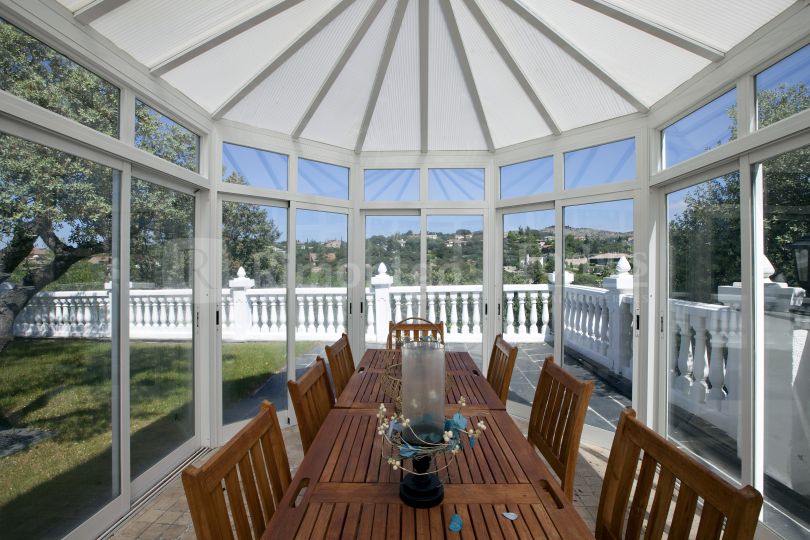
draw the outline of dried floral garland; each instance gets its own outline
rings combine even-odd
[[[446,469],[464,448],[462,435],[466,436],[470,450],[474,448],[476,441],[487,427],[483,420],[479,421],[474,428],[468,428],[468,419],[461,414],[462,408],[466,406],[466,397],[460,396],[458,411],[450,418],[445,419],[443,436],[434,440],[423,440],[411,429],[411,420],[398,413],[387,417],[387,408],[381,403],[377,415],[378,420],[377,433],[382,438],[381,453],[387,464],[394,470],[400,469],[411,474],[432,474]],[[419,473],[407,468],[402,465],[402,459],[417,459],[421,457],[437,455],[442,453],[451,454],[444,466],[424,473]],[[407,435],[408,439],[417,441],[418,445],[410,443],[403,439],[403,434]]]

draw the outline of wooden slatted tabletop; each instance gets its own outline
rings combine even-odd
[[[385,394],[382,386],[385,366],[400,362],[401,352],[382,349],[368,349],[364,355],[355,373],[337,400],[335,408],[372,409],[376,411],[380,403],[391,403]],[[480,371],[469,354],[465,352],[446,352],[445,357],[449,379],[449,386],[446,391],[448,405],[456,405],[462,395],[470,407],[497,410],[505,410],[505,406]]]
[[[398,485],[403,473],[390,468],[382,456],[381,440],[376,432],[378,399],[368,407],[352,406],[332,409],[295,475],[264,535],[263,539],[324,538],[391,538],[395,539],[460,538],[593,539],[592,534],[565,496],[552,475],[502,406],[490,409],[485,402],[465,408],[463,413],[473,424],[483,419],[488,426],[473,449],[467,448],[454,460],[442,455],[436,458],[445,491],[444,503],[431,509],[414,509],[401,503]],[[369,351],[343,393],[362,396],[371,395],[359,390],[374,375],[379,376],[394,353]],[[484,378],[473,371],[472,359],[462,353],[447,359],[450,375]],[[464,524],[459,534],[448,529],[452,514],[459,514]],[[503,516],[503,512],[515,512],[519,517],[513,522]],[[448,415],[455,411],[455,407],[448,405]]]

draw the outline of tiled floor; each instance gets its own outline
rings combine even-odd
[[[169,484],[138,513],[120,526],[113,534],[113,538],[154,540],[163,539],[190,539],[195,538],[194,530],[180,479],[177,478]],[[574,492],[574,503],[577,509],[592,531],[594,528],[602,477],[606,466],[609,450],[584,444],[581,446]],[[295,470],[303,457],[299,436],[295,427],[283,429],[291,468]],[[516,418],[516,422],[525,434],[527,427],[527,421]],[[211,453],[198,459],[198,465],[206,460]]]

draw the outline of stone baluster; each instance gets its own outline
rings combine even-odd
[[[426,318],[432,322],[437,322],[435,310],[435,294],[428,292],[427,295],[427,304],[428,308],[427,311]]]
[[[460,293],[462,304],[462,326],[461,333],[466,334],[470,333],[469,322],[470,322],[469,309],[469,294],[465,292]]]
[[[512,335],[516,333],[516,330],[514,326],[514,292],[506,292],[506,331],[507,335]]]
[[[473,310],[472,314],[473,318],[473,328],[472,330],[475,335],[480,335],[482,331],[480,308],[481,293],[473,292],[472,294],[473,302]]]
[[[269,322],[268,299],[267,295],[261,295],[259,298],[261,315],[260,330],[261,333],[269,333],[270,329]]]
[[[706,402],[706,394],[708,390],[708,375],[709,371],[707,342],[706,341],[706,319],[705,315],[701,314],[693,316],[694,334],[694,346],[692,371],[694,381],[698,383],[693,385],[691,393],[694,401],[701,404]]]
[[[164,297],[164,303],[166,303],[168,308],[167,313],[167,318],[165,322],[166,326],[172,328],[176,326],[177,321],[176,316],[177,312],[176,309],[177,305],[175,297],[169,297]]]
[[[375,307],[372,295],[366,295],[366,334],[368,338],[373,339],[375,328]]]
[[[680,344],[678,354],[678,373],[680,374],[675,383],[680,390],[687,394],[693,382],[692,369],[693,348],[692,341],[692,333],[691,318],[684,308],[682,309],[679,317],[680,337]]]
[[[144,304],[144,326],[147,328],[152,328],[154,325],[153,320],[152,299],[149,295],[141,297]]]
[[[297,329],[297,333],[304,334],[307,330],[306,324],[305,307],[304,303],[306,298],[302,295],[297,295],[298,311],[298,317],[297,315],[298,322]]]
[[[330,295],[326,297],[326,318],[327,322],[326,327],[326,333],[332,335],[335,331],[335,317],[333,308],[334,306],[334,297]]]
[[[287,318],[286,297],[282,295],[279,298],[279,333],[286,336],[287,326]]]
[[[186,301],[184,303],[185,320],[187,325],[191,328],[194,326],[193,321],[192,311],[193,305],[194,300],[192,295],[186,297]]]
[[[710,321],[709,326],[711,349],[711,354],[709,362],[709,368],[707,400],[714,402],[714,406],[716,410],[720,410],[720,401],[725,398],[724,381],[724,374],[725,366],[728,350],[728,336],[727,334],[729,313],[731,310],[726,309],[714,314]]]
[[[258,302],[258,297],[254,296],[250,298],[251,314],[251,328],[254,333],[260,332],[260,318]]]
[[[414,316],[413,303],[413,293],[405,293],[406,301],[406,318],[411,318]]]
[[[440,320],[436,322],[444,322],[447,332],[450,333],[450,329],[448,323],[446,308],[446,293],[438,293],[439,299],[439,310]]]
[[[315,302],[317,306],[317,323],[315,326],[317,333],[325,333],[326,329],[324,307],[324,302],[325,298],[319,295],[315,297]]]
[[[341,295],[336,295],[336,326],[335,330],[338,334],[346,332],[345,320],[344,307],[344,297]]]
[[[608,304],[608,299],[604,296],[600,301],[601,325],[598,333],[601,347],[600,353],[603,355],[607,355],[611,345],[610,326],[611,321],[610,316],[611,313]]]
[[[526,291],[521,291],[517,293],[518,295],[518,334],[527,334],[526,321]]]
[[[278,306],[278,298],[273,296],[269,296],[268,298],[270,314],[270,332],[274,334],[278,333],[279,329],[278,322],[278,314],[277,310]]]
[[[402,311],[403,295],[399,294],[392,294],[393,301],[394,313],[394,322],[398,322],[403,319],[402,315]]]
[[[549,306],[550,292],[541,292],[540,295],[542,305],[541,316],[542,325],[541,330],[543,334],[547,333],[549,329],[550,313]]]
[[[317,331],[315,315],[315,301],[313,296],[306,296],[307,312],[307,332],[314,335]]]
[[[450,293],[450,313],[451,327],[449,333],[454,334],[459,333],[459,329],[458,324],[459,320],[458,313],[458,293]]]
[[[165,302],[161,301],[161,297],[155,297],[155,301],[158,305],[158,317],[159,315],[158,323],[158,327],[165,327],[166,325],[167,317],[166,306]]]
[[[142,326],[143,316],[139,298],[135,297],[130,297],[130,307],[131,311],[130,318],[130,325],[134,328],[138,328]]]
[[[533,291],[529,294],[530,302],[529,332],[532,336],[538,334],[538,314],[537,305],[539,294]]]

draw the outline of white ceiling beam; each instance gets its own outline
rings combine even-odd
[[[485,33],[523,90],[554,135],[560,135],[561,131],[559,127],[545,105],[535,91],[525,74],[509,51],[503,40],[497,31],[492,25],[475,0],[465,0],[466,5],[477,21],[479,25]]]
[[[464,46],[450,0],[440,0],[440,4],[448,29],[456,56],[462,71],[467,89],[470,95],[477,118],[489,152],[494,152],[494,146],[486,117],[483,108],[474,78]]]
[[[363,118],[354,149],[357,154],[361,152],[364,145],[368,130],[390,62],[393,52],[402,24],[408,4],[408,0],[398,0],[398,4],[393,18],[378,66]]]
[[[419,0],[418,10],[419,8],[419,75],[420,87],[419,92],[420,114],[420,149],[422,153],[428,153],[429,97],[429,7],[428,0]]]
[[[385,4],[385,0],[375,0],[367,11],[363,19],[346,45],[316,94],[291,134],[292,139],[299,138],[332,87],[338,77],[377,17]]]
[[[692,53],[714,62],[722,60],[725,56],[723,52],[698,40],[685,35],[672,29],[636,14],[605,0],[572,0],[592,10],[607,16]]]
[[[129,0],[94,0],[94,1],[73,13],[76,20],[83,24],[89,24],[101,17],[124,5]]]
[[[648,107],[644,104],[591,58],[557,31],[551,27],[529,8],[522,4],[521,0],[501,0],[511,9],[574,59],[618,94],[640,112],[648,112]]]
[[[197,39],[185,45],[175,52],[165,57],[150,68],[151,73],[156,76],[160,76],[186,63],[225,42],[298,4],[304,0],[273,0],[264,2],[259,6],[220,26],[210,34]]]
[[[347,9],[355,0],[342,0],[332,8],[302,33],[285,49],[249,79],[213,113],[213,119],[220,119],[238,103],[263,82],[325,27]]]

